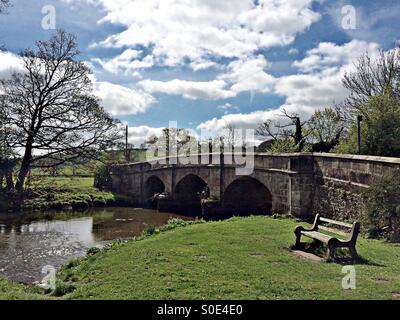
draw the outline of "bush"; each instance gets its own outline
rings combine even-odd
[[[106,188],[106,189],[111,187],[112,185],[112,181],[108,166],[104,165],[102,165],[96,169],[94,177],[94,187],[101,189]]]
[[[149,225],[143,230],[142,235],[145,236],[149,236],[154,234],[158,231],[157,230],[155,225]]]
[[[363,197],[365,205],[366,215],[366,227],[370,237],[379,238],[384,238],[389,241],[394,242],[400,242],[400,170],[396,170],[394,174],[388,175],[372,183],[369,189],[363,192]]]

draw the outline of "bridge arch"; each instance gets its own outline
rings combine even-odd
[[[145,183],[144,188],[144,194],[145,202],[149,205],[150,205],[154,204],[152,200],[152,197],[156,194],[162,193],[165,192],[166,188],[164,183],[158,176],[154,175],[148,178]]]
[[[182,213],[188,215],[197,215],[201,214],[201,202],[199,194],[203,191],[207,184],[203,179],[196,175],[192,174],[189,174],[184,177],[176,184],[173,197],[177,205],[177,210]]]
[[[224,208],[231,210],[233,214],[238,215],[265,214],[264,215],[271,214],[272,206],[272,196],[271,192],[263,183],[256,179],[248,176],[245,176],[238,178],[228,185],[223,195],[222,203]]]

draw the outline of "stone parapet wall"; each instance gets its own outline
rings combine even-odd
[[[305,153],[281,154],[272,155],[260,153],[254,155],[254,171],[250,176],[265,185],[272,195],[272,212],[287,212],[299,217],[305,217],[319,213],[325,216],[343,220],[353,220],[362,213],[362,202],[361,191],[366,188],[375,180],[396,170],[400,170],[400,159],[339,154]],[[166,192],[173,194],[176,184],[186,176],[190,174],[200,177],[209,187],[212,198],[221,200],[226,189],[231,183],[240,178],[235,169],[243,166],[243,159],[238,154],[236,158],[226,153],[223,158],[219,153],[209,155],[196,155],[189,158],[184,157],[177,159],[160,159],[147,162],[112,166],[111,173],[113,184],[113,190],[129,195],[139,203],[143,203],[146,181],[153,176],[157,177],[164,183]]]

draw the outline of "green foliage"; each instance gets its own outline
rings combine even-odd
[[[149,236],[154,234],[158,231],[157,230],[155,225],[149,225],[143,230],[142,235],[145,236]]]
[[[293,138],[288,136],[284,136],[284,137],[278,139],[273,142],[270,149],[267,151],[272,154],[279,153],[288,153],[299,152],[299,147],[295,142]]]
[[[361,153],[368,155],[395,157],[400,157],[400,101],[389,94],[385,94],[380,96],[371,97],[362,109],[363,120],[361,123]],[[350,153],[358,153],[357,123],[352,123],[349,129],[349,137],[336,150],[337,152]]]
[[[400,242],[400,170],[396,170],[393,175],[383,177],[371,184],[370,188],[363,192],[363,196],[367,214],[366,223],[370,237],[383,237],[389,241],[394,242]]]
[[[96,169],[94,179],[94,186],[98,188],[110,188],[112,184],[112,179],[110,174],[110,170],[109,166],[105,165],[101,165]]]
[[[92,247],[91,249],[90,247],[87,251],[87,255],[90,256],[92,256],[100,252],[102,250],[96,247]]]

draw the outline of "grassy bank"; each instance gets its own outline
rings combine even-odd
[[[289,249],[294,240],[293,229],[297,222],[261,217],[233,219],[229,221],[193,225],[158,234],[140,241],[134,241],[97,254],[76,265],[73,264],[60,275],[78,289],[64,298],[73,299],[395,299],[400,294],[400,253],[398,245],[388,244],[373,240],[360,239],[358,247],[362,257],[369,262],[356,265],[357,289],[352,291],[345,291],[341,288],[342,274],[342,264],[310,261],[294,255]]]
[[[113,206],[122,205],[131,205],[130,198],[107,191],[103,191],[93,187],[94,178],[88,177],[74,177],[36,177],[30,182],[29,189],[21,207],[22,210],[30,211],[39,210],[66,209],[72,208],[75,209],[95,207]],[[3,199],[3,202],[9,203],[8,199]]]
[[[31,300],[44,299],[48,299],[49,297],[36,293],[35,294],[35,290],[24,285],[12,283],[7,280],[0,278],[0,300]]]
[[[62,299],[396,299],[400,293],[400,256],[399,245],[384,243],[374,240],[360,239],[358,245],[359,253],[368,262],[355,265],[356,273],[356,290],[342,290],[342,265],[336,263],[318,262],[304,259],[293,254],[289,249],[294,240],[293,229],[296,224],[294,220],[259,217],[249,218],[235,218],[228,221],[196,224],[159,233],[140,240],[114,246],[77,262],[71,263],[58,274],[58,280],[63,282],[64,288],[77,288],[71,293],[64,295]],[[0,290],[0,298],[9,297],[18,297],[19,290],[8,293]],[[25,297],[23,291],[20,297]]]

